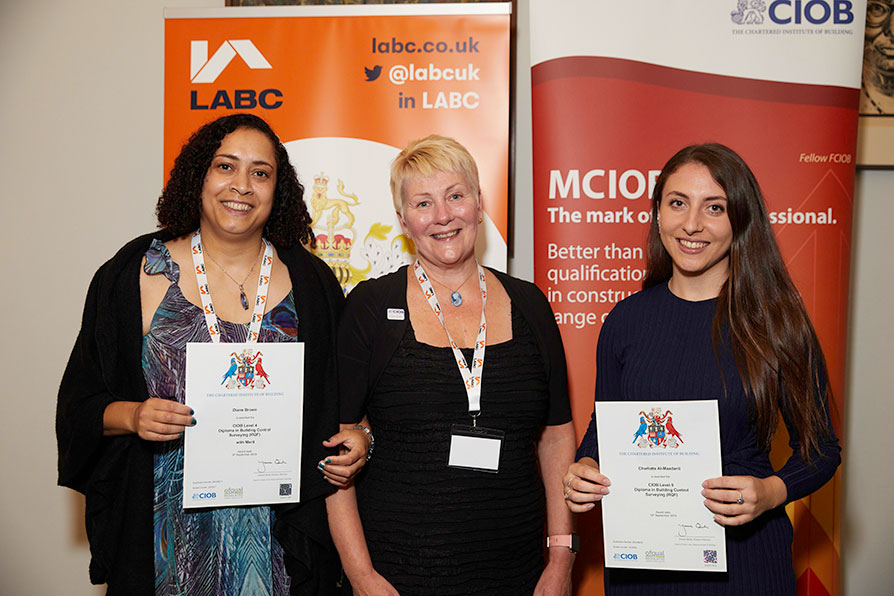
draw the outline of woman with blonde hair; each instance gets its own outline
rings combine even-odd
[[[455,140],[433,135],[408,144],[391,165],[392,196],[404,234],[416,245],[417,262],[382,278],[360,284],[350,293],[338,332],[342,428],[348,428],[367,416],[375,432],[375,454],[354,488],[341,489],[327,500],[331,531],[354,594],[471,595],[569,594],[572,561],[571,517],[563,502],[561,475],[572,460],[575,439],[571,428],[564,350],[548,301],[534,285],[478,265],[473,248],[483,219],[477,167],[470,153]],[[549,561],[544,566],[544,525],[550,535]]]

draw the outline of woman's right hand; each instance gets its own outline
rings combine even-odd
[[[354,596],[399,596],[399,592],[382,576],[374,570],[369,573],[355,579],[350,578]]]
[[[571,465],[563,478],[565,499],[566,504],[572,512],[577,513],[589,511],[595,507],[595,503],[601,500],[603,496],[609,493],[610,480],[600,473],[598,463],[590,457],[584,457]]]
[[[106,408],[104,414],[104,435],[111,436],[136,433],[142,439],[152,441],[168,441],[176,439],[181,436],[185,428],[196,424],[192,409],[175,401],[153,397],[141,402],[118,401],[110,403]]]

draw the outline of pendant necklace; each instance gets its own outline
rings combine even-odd
[[[209,254],[205,253],[219,269],[239,287],[241,304],[244,310],[248,310],[249,306],[246,295],[244,291],[244,284],[252,273],[264,250],[264,243],[262,242],[260,251],[251,268],[241,283],[234,278]]]
[[[458,307],[462,304],[463,300],[462,294],[459,292],[459,288],[461,288],[471,277],[476,271],[472,271],[465,279],[455,290],[451,288],[445,284],[439,281],[435,280],[436,282],[450,290],[451,290],[450,299],[451,303],[454,307]]]

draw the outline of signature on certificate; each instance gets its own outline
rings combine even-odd
[[[696,522],[695,524],[686,524],[682,523],[678,524],[678,528],[677,535],[680,537],[688,536],[690,531],[697,535],[703,533],[698,530],[706,530],[710,527],[700,522]]]
[[[284,465],[288,463],[285,460],[277,458],[273,459],[275,460],[270,461],[258,460],[258,466],[256,471],[259,473],[267,472],[267,466],[271,466]]]

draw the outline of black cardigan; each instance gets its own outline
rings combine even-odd
[[[407,285],[406,266],[391,274],[358,284],[349,295],[339,330],[339,371],[339,390],[342,397],[341,422],[345,424],[356,423],[365,413],[347,405],[350,401],[358,404],[357,395],[368,398],[400,343],[410,318],[406,299]],[[561,424],[571,420],[565,354],[559,330],[547,299],[535,285],[495,270],[488,269],[497,277],[515,306],[519,308],[534,336],[544,364],[550,394],[551,414],[548,424]],[[395,320],[389,319],[387,311],[393,308],[403,309],[404,318]],[[364,346],[348,353],[347,346]]]
[[[103,412],[111,401],[142,401],[149,398],[141,367],[142,321],[139,280],[142,257],[154,238],[166,241],[172,238],[163,231],[132,240],[98,270],[89,287],[80,331],[60,385],[57,407],[58,483],[86,494],[86,528],[91,550],[90,578],[93,583],[108,583],[108,595],[154,595],[153,512],[153,445],[135,435],[103,437]],[[317,462],[332,453],[320,443],[338,430],[335,347],[336,325],[345,298],[329,267],[298,245],[289,249],[276,249],[289,271],[298,318],[298,340],[305,343],[304,429],[302,450],[300,504],[278,506],[274,532],[286,552],[286,566],[292,578],[293,594],[328,594],[337,565],[326,522],[324,499],[333,489],[316,469]]]

